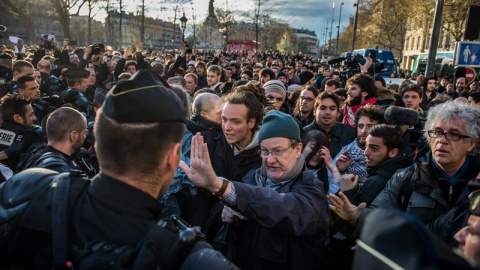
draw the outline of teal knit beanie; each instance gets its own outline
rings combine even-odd
[[[301,141],[300,134],[300,130],[298,125],[292,117],[291,115],[278,111],[274,110],[269,112],[264,116],[262,125],[260,129],[258,137],[258,141],[261,142],[262,140],[274,137],[281,137]]]

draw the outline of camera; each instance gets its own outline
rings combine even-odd
[[[55,46],[53,42],[53,38],[51,39],[49,39],[49,35],[44,35],[43,34],[42,39],[39,44],[40,47],[47,49],[54,49],[55,47]]]
[[[98,43],[100,44],[98,44],[94,43],[96,44],[91,45],[92,50],[91,54],[93,55],[97,55],[102,54],[105,52],[105,45],[103,44]]]

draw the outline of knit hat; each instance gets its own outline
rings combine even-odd
[[[265,94],[272,92],[274,92],[278,93],[282,96],[283,100],[285,100],[286,94],[286,89],[284,85],[281,81],[277,80],[271,80],[266,83],[263,86],[265,90]]]
[[[300,134],[300,130],[298,125],[292,117],[291,115],[275,110],[274,110],[267,113],[264,117],[263,122],[258,135],[258,141],[260,142],[265,139],[276,137],[281,137],[301,141]]]
[[[310,71],[305,71],[301,72],[298,76],[300,79],[300,85],[304,85],[305,84],[309,81],[314,77],[314,74]]]
[[[297,90],[302,90],[302,87],[300,85],[296,84],[291,84],[293,85],[289,85],[287,91],[290,93],[292,93]]]
[[[276,77],[277,81],[279,77],[284,77],[288,79],[288,78],[287,74],[282,71],[279,71]]]

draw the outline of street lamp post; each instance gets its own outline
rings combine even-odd
[[[351,51],[353,52],[353,51],[355,47],[356,38],[356,34],[358,22],[359,3],[359,0],[357,0],[355,4],[354,3],[354,7],[356,7],[356,10],[354,24],[353,34],[352,43]]]
[[[184,43],[185,39],[185,32],[186,24],[188,20],[185,16],[185,12],[183,12],[183,16],[180,19],[182,31],[182,40]]]
[[[337,28],[337,34],[336,47],[335,52],[336,56],[338,54],[339,44],[339,39],[340,27],[341,19],[342,7],[344,4],[343,0],[340,0],[340,7],[338,23]]]
[[[224,51],[227,51],[228,43],[228,31],[227,27],[223,27],[225,28],[219,29],[219,31],[222,35],[224,44]]]

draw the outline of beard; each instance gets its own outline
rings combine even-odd
[[[345,102],[346,104],[351,106],[358,105],[362,103],[362,98],[360,94],[358,96],[351,98],[349,95],[346,101]]]

